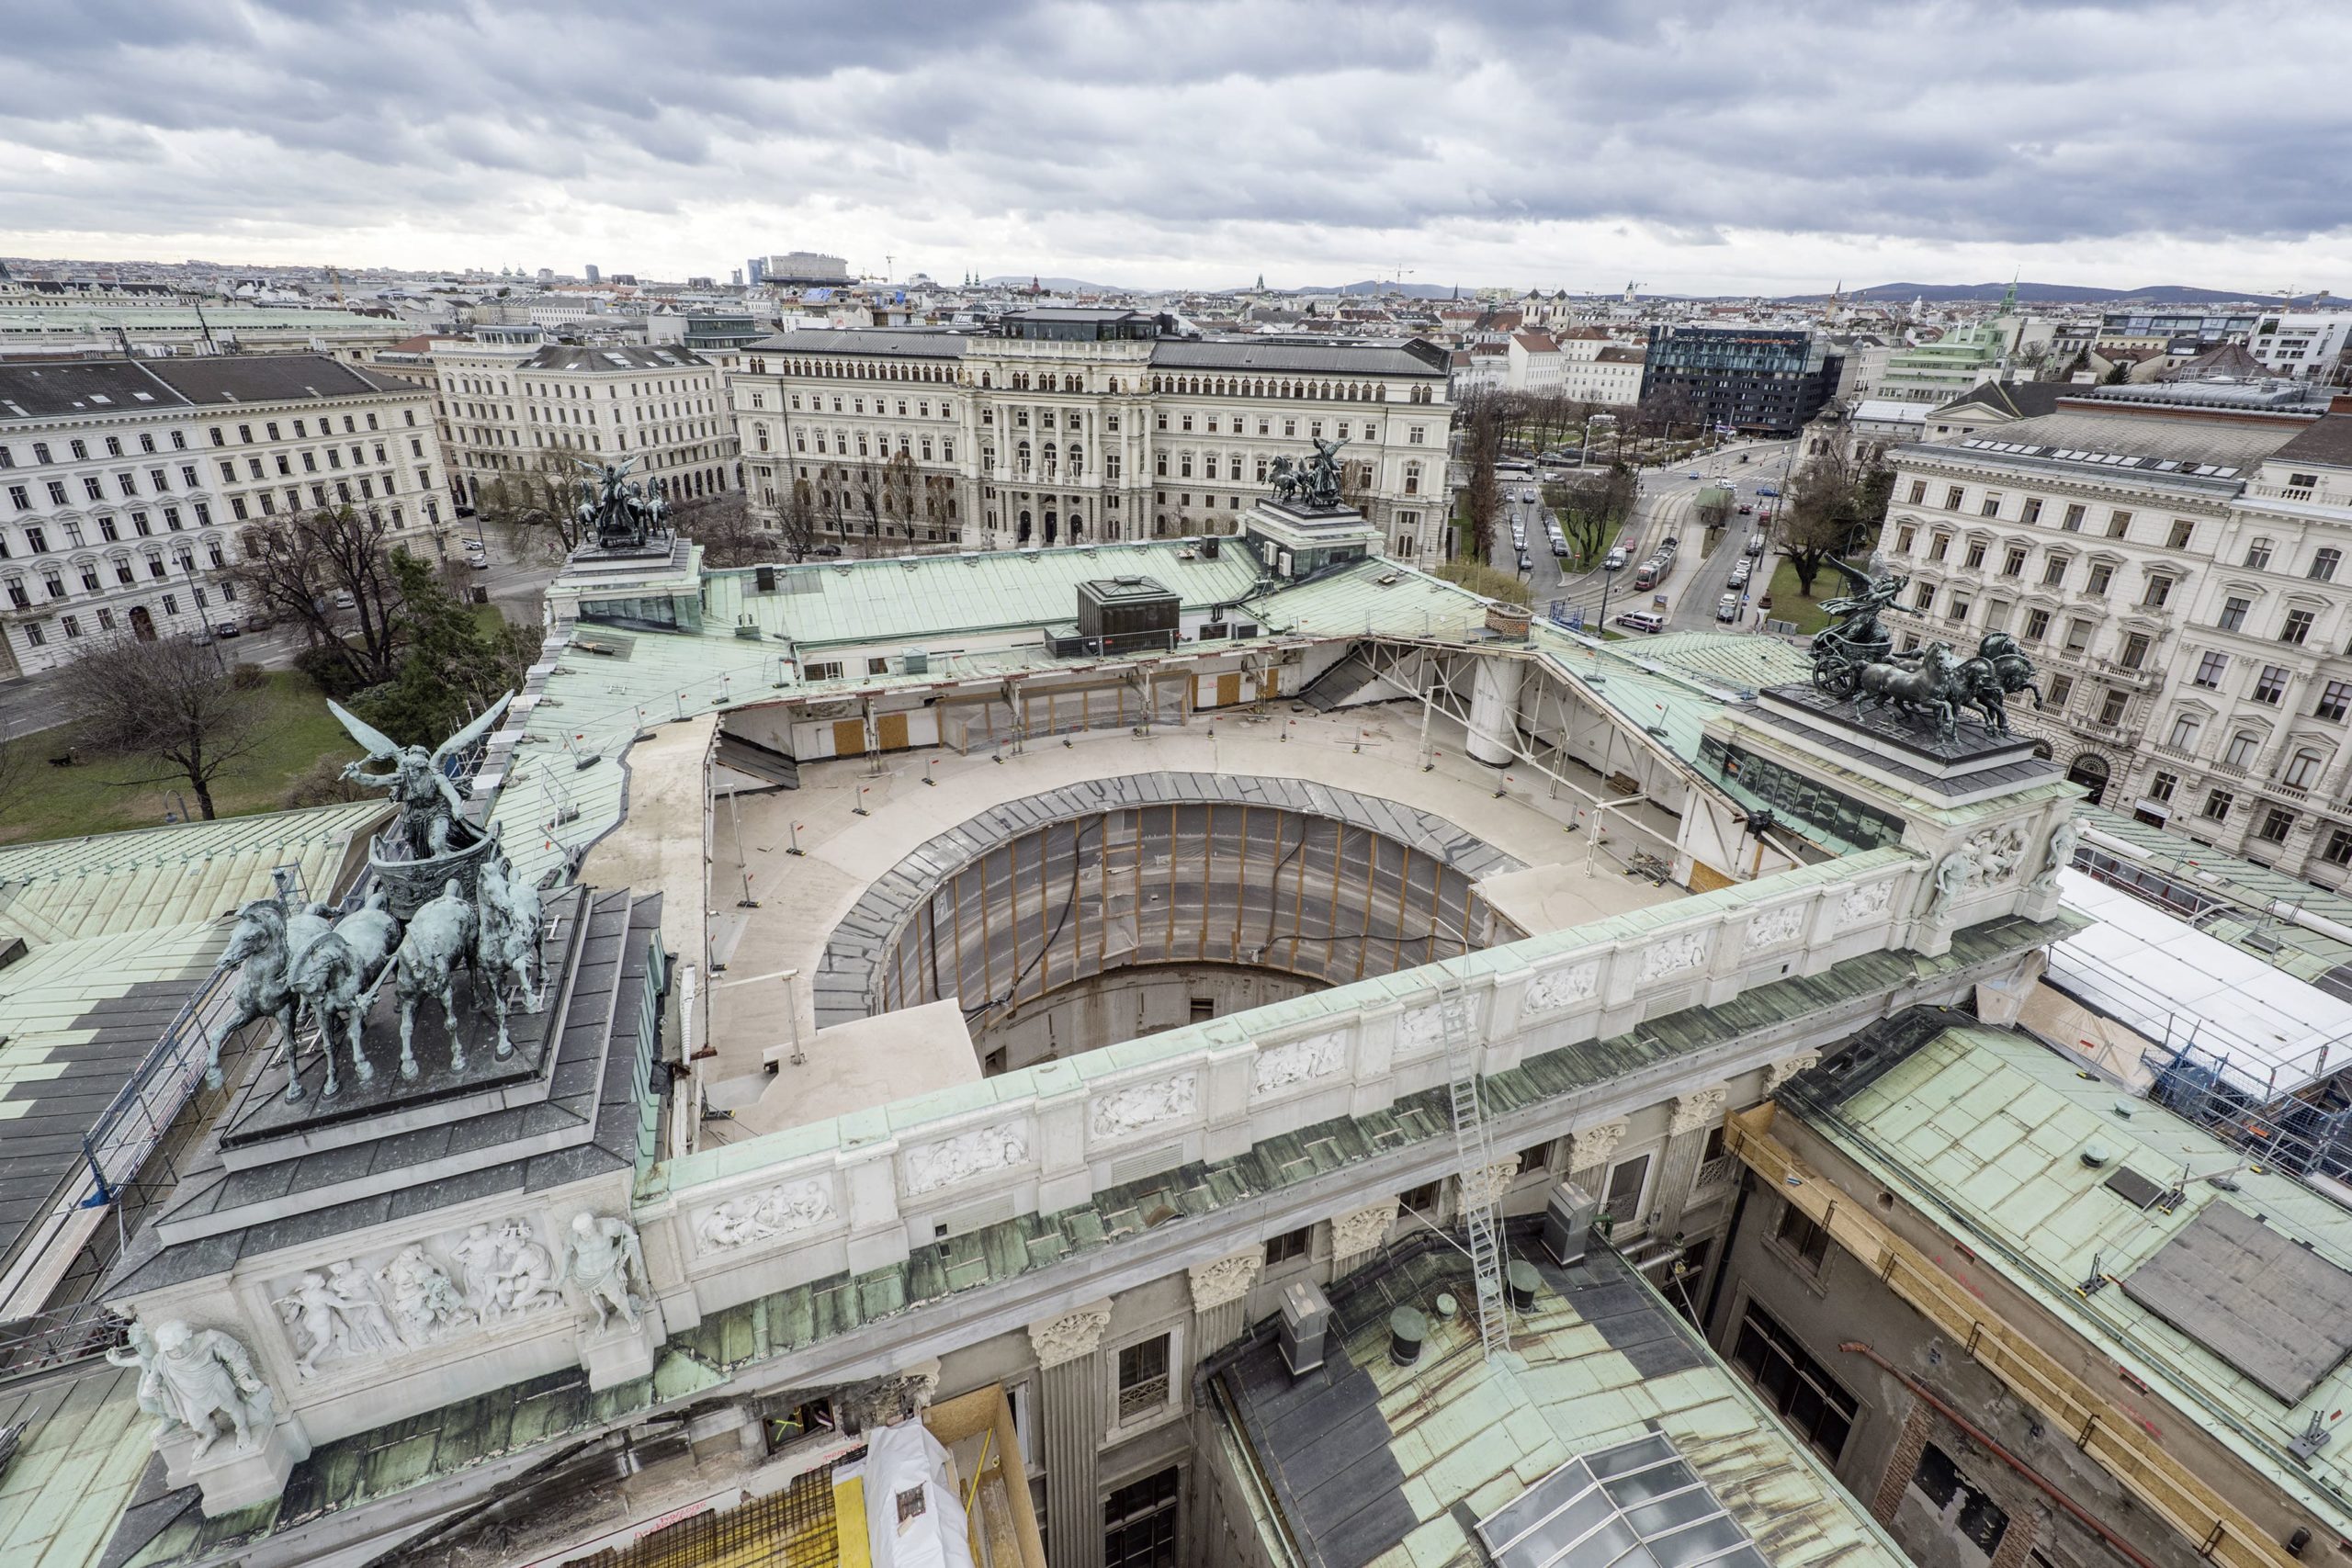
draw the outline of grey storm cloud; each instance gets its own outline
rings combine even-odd
[[[2352,10],[2260,4],[1679,4],[1674,2],[1013,4],[868,0],[854,6],[724,3],[270,4],[263,0],[0,0],[9,53],[0,107],[0,243],[11,235],[288,234],[398,226],[453,234],[504,232],[516,213],[585,209],[655,220],[730,204],[751,212],[882,213],[898,234],[1026,231],[1032,253],[1085,234],[1079,254],[1182,255],[1220,236],[1302,236],[1296,254],[1457,225],[1617,224],[1703,246],[1732,231],[2028,245],[2128,238],[2295,241],[2345,231],[2340,169],[2352,149],[2341,62],[2352,56]]]

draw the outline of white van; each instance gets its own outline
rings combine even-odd
[[[1654,634],[1662,632],[1666,626],[1665,616],[1649,611],[1632,611],[1621,615],[1615,618],[1618,626],[1629,631]]]

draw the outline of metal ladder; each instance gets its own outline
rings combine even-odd
[[[1474,1203],[1473,1193],[1484,1185],[1485,1173],[1494,1162],[1478,1088],[1478,1049],[1469,1026],[1470,1002],[1464,987],[1442,965],[1437,965],[1437,992],[1449,1078],[1449,1098],[1455,1144],[1463,1212],[1474,1276],[1482,1358],[1491,1359],[1498,1351],[1509,1348],[1508,1303],[1504,1288],[1501,1234],[1498,1204],[1491,1194]]]

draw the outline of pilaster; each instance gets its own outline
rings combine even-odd
[[[1049,1568],[1102,1568],[1097,1462],[1104,1431],[1098,1347],[1113,1313],[1108,1299],[1076,1307],[1027,1328],[1039,1366]]]
[[[1338,1216],[1332,1223],[1332,1276],[1334,1282],[1361,1267],[1384,1242],[1396,1221],[1400,1204],[1393,1198]]]
[[[1263,1269],[1264,1252],[1255,1247],[1191,1268],[1189,1279],[1194,1311],[1193,1359],[1203,1359],[1237,1339],[1247,1322],[1247,1299]]]
[[[1654,1230],[1668,1237],[1679,1231],[1711,1131],[1721,1123],[1728,1091],[1724,1086],[1714,1086],[1677,1096],[1655,1190],[1657,1219]]]

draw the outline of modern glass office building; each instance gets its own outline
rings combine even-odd
[[[1740,328],[1700,328],[1660,325],[1650,330],[1642,389],[1643,400],[1681,392],[1693,420],[1752,434],[1793,434],[1820,410],[1837,386],[1843,359],[1808,332]]]

